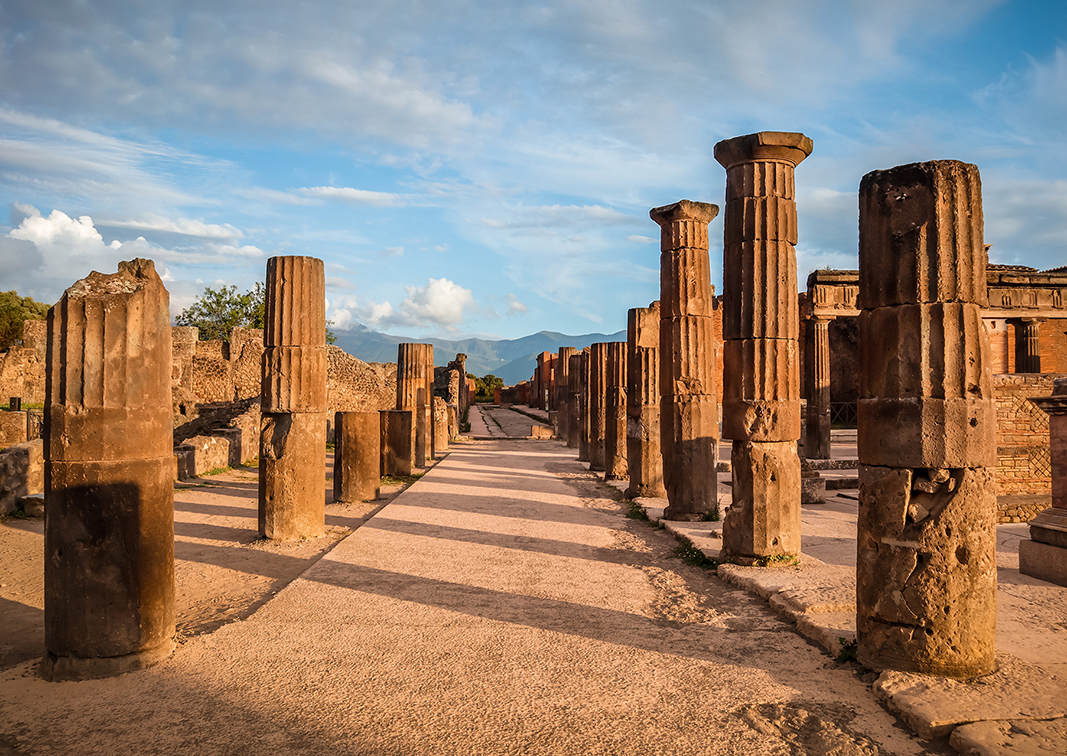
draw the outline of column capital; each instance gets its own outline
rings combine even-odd
[[[673,222],[696,221],[709,223],[718,215],[719,209],[715,204],[685,200],[681,200],[672,204],[650,209],[650,218],[662,227]]]
[[[720,141],[714,146],[714,157],[726,170],[740,163],[763,161],[784,161],[796,166],[812,153],[813,141],[802,133],[766,131]]]

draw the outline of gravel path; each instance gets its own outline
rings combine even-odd
[[[677,541],[645,523],[626,519],[613,490],[598,482],[559,442],[497,440],[456,444],[449,456],[250,616],[191,639],[169,660],[151,669],[108,680],[50,685],[35,677],[35,660],[0,671],[0,754],[582,754],[947,754],[944,744],[924,745],[904,733],[850,669],[829,661],[754,598],[671,556]]]

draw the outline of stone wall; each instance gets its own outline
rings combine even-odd
[[[336,346],[327,346],[327,373],[329,413],[376,411],[395,408],[397,399],[397,363],[366,363],[348,354]]]
[[[24,324],[23,345],[12,347],[5,352],[0,352],[0,402],[6,403],[9,397],[21,397],[24,404],[39,404],[44,402],[45,394],[44,363],[47,345],[47,323],[42,320],[26,320]]]
[[[36,440],[15,445],[0,452],[0,516],[8,515],[18,508],[19,499],[24,496],[43,493],[44,489],[43,460],[43,440]]]
[[[16,412],[0,411],[0,449],[15,444],[27,441],[27,417],[25,411]]]
[[[1051,479],[1049,445],[1049,423],[1047,414],[1029,401],[1029,397],[1048,396],[1052,394],[1054,379],[1063,374],[1042,373],[1038,374],[999,374],[994,376],[994,392],[997,416],[997,464],[996,475],[998,494],[1051,495]]]

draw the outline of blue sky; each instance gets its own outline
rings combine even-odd
[[[541,330],[609,333],[625,328],[626,310],[658,298],[658,229],[647,210],[684,198],[723,204],[725,173],[711,156],[715,142],[759,130],[803,131],[814,140],[814,153],[797,169],[800,283],[814,267],[856,267],[858,184],[864,173],[914,161],[951,158],[976,163],[982,170],[986,233],[993,261],[1047,268],[1067,264],[1067,2],[904,0],[881,2],[574,0],[570,2],[377,2],[0,0],[0,199],[11,213],[0,217],[0,286],[50,302],[91,269],[113,271],[117,260],[150,256],[164,274],[176,313],[206,286],[229,282],[245,288],[264,276],[266,258],[278,254],[311,254],[326,260],[329,315],[340,330],[358,323],[409,337],[516,337]],[[714,284],[721,284],[721,216],[711,227]]]

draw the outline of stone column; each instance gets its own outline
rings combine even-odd
[[[1039,338],[1040,318],[1022,318],[1015,321],[1015,373],[1041,373],[1041,359]]]
[[[607,341],[590,345],[589,363],[589,469],[593,471],[605,471],[605,444],[607,413],[607,358],[609,346]]]
[[[717,517],[717,445],[719,436],[714,323],[714,292],[710,282],[710,265],[708,251],[708,224],[719,213],[716,205],[683,200],[677,203],[651,210],[649,215],[661,228],[660,366],[661,394],[661,440],[664,480],[668,501],[664,517],[673,520],[696,520],[710,514]]]
[[[570,391],[570,357],[574,355],[577,350],[573,347],[563,347],[558,350],[556,364],[555,382],[556,388],[556,404],[558,423],[557,436],[566,442],[570,434],[570,406],[572,398]]]
[[[271,257],[267,262],[262,390],[262,416],[260,442],[259,531],[261,536],[276,540],[288,540],[322,536],[325,531],[325,439],[327,401],[326,376],[324,267],[322,260],[301,256]]]
[[[381,475],[407,476],[413,473],[413,413],[411,409],[401,410],[380,410]]]
[[[433,431],[434,451],[435,455],[444,452],[448,450],[449,430],[449,407],[443,398],[434,395],[433,400]]]
[[[426,370],[424,402],[423,410],[425,415],[424,424],[426,454],[429,460],[436,459],[437,448],[434,427],[434,380],[435,376],[434,353],[432,344],[426,344]]]
[[[607,371],[606,385],[605,452],[605,480],[623,480],[628,478],[626,427],[627,427],[627,342],[610,342],[608,346],[606,363]]]
[[[398,347],[397,398],[397,409],[411,410],[413,419],[412,423],[411,458],[413,467],[425,467],[427,455],[431,449],[429,441],[430,429],[428,414],[428,389],[427,366],[432,359],[432,344],[400,343]]]
[[[957,677],[975,677],[995,670],[996,580],[995,538],[996,498],[993,469],[996,463],[996,425],[989,341],[980,313],[987,301],[980,176],[977,167],[956,161],[933,161],[868,173],[859,190],[860,224],[859,337],[861,352],[858,447],[860,478],[857,548],[857,633],[859,662],[873,669],[892,669]]]
[[[377,499],[380,489],[380,448],[381,424],[379,411],[365,412],[336,412],[335,417],[335,446],[333,480],[334,486],[334,500],[340,502],[355,502]]]
[[[797,238],[794,169],[812,151],[812,141],[800,133],[762,132],[719,142],[714,155],[727,172],[724,242],[723,326],[724,350],[723,435],[733,440],[731,457],[733,501],[723,525],[723,555],[742,560],[800,553],[801,470],[797,447],[800,434],[800,396],[798,350],[799,325],[795,245]]]
[[[568,388],[567,423],[567,432],[566,443],[567,447],[577,449],[579,445],[580,430],[579,405],[579,397],[581,389],[582,351],[577,350],[568,359],[569,366],[568,371]]]
[[[48,680],[78,680],[109,676],[145,667],[168,656],[175,646],[173,503],[174,468],[171,403],[171,337],[168,294],[149,259],[120,262],[114,275],[94,273],[71,286],[48,312],[44,440],[46,516],[44,542],[45,655],[40,672]]]
[[[665,497],[660,432],[660,312],[659,301],[654,301],[648,308],[633,308],[628,311],[627,372],[627,454],[629,474],[629,486],[625,495],[630,498],[647,497]]]
[[[589,413],[590,403],[590,348],[586,347],[579,353],[580,359],[578,378],[579,389],[577,394],[578,404],[578,461],[590,462],[590,417]]]
[[[1049,414],[1052,498],[1052,506],[1040,513],[1029,523],[1031,538],[1020,542],[1019,550],[1020,572],[1024,574],[1067,587],[1067,378],[1059,378],[1054,381],[1053,396],[1033,398],[1029,400]]]
[[[804,452],[807,459],[831,459],[830,378],[828,320],[814,317],[808,320],[805,335],[805,383],[807,402]]]

